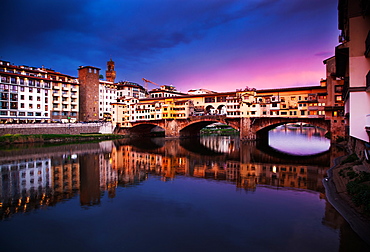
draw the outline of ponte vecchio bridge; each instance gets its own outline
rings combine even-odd
[[[343,112],[343,104],[336,100],[335,92],[323,83],[321,86],[277,89],[271,90],[237,90],[236,92],[199,94],[193,95],[166,96],[142,99],[128,98],[119,103],[113,104],[113,123],[116,128],[115,132],[119,134],[142,135],[147,135],[156,127],[162,128],[166,137],[186,137],[199,135],[202,128],[214,123],[219,123],[227,125],[239,131],[241,140],[249,140],[266,139],[268,131],[280,125],[291,123],[303,123],[322,128],[334,136],[344,136],[345,132]]]
[[[242,118],[228,118],[224,115],[208,115],[206,116],[192,116],[185,119],[173,119],[167,120],[167,119],[136,122],[132,123],[132,127],[125,129],[125,133],[133,135],[149,135],[152,129],[158,126],[162,128],[165,132],[165,137],[182,137],[197,136],[200,134],[200,130],[209,125],[215,123],[221,123],[229,126],[239,131],[241,140],[249,140],[266,139],[268,131],[280,125],[291,123],[305,123],[322,128],[329,132],[331,127],[330,120],[325,120],[325,118],[314,118],[266,117]]]

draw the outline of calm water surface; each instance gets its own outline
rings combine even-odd
[[[73,145],[57,146],[45,148],[39,147],[0,151],[1,177],[0,239],[1,251],[225,251],[365,251],[370,248],[355,234],[344,220],[326,200],[321,182],[334,157],[344,154],[340,150],[324,148],[321,155],[297,158],[280,152],[289,152],[273,144],[275,135],[283,134],[277,130],[270,133],[270,146],[264,146],[257,143],[242,143],[235,137],[208,137],[190,140],[141,139]],[[284,139],[296,139],[296,131],[284,130]]]

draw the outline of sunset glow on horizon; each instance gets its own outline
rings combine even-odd
[[[179,91],[186,92],[190,89],[202,88],[217,91],[231,91],[249,86],[259,89],[282,87],[320,85],[320,78],[325,78],[324,60],[334,55],[334,48],[338,44],[337,13],[337,0],[251,0],[247,1],[227,0],[211,0],[207,1],[187,0],[157,0],[117,1],[113,0],[99,1],[49,1],[5,0],[2,6],[4,11],[0,19],[5,24],[0,42],[0,58],[16,65],[25,65],[39,67],[44,66],[72,76],[77,76],[77,68],[83,64],[101,68],[101,74],[105,75],[106,62],[113,59],[117,76],[116,81],[131,81],[144,85],[142,77],[162,85],[174,85]]]

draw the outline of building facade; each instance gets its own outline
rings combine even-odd
[[[133,122],[162,120],[187,119],[190,117],[214,115],[221,115],[227,118],[279,117],[300,118],[322,118],[327,120],[331,120],[332,124],[339,124],[343,130],[343,118],[339,116],[343,113],[337,112],[342,108],[341,104],[330,99],[335,99],[334,91],[327,92],[333,88],[327,86],[327,81],[322,80],[318,86],[288,88],[259,90],[251,89],[238,90],[234,92],[213,93],[192,95],[186,95],[171,97],[150,98],[142,99],[126,99],[112,104],[113,114],[112,122],[113,126],[124,127],[131,127]],[[333,132],[334,128],[331,131],[336,134],[344,136],[343,131],[337,130]],[[339,110],[328,109],[332,107]],[[331,80],[330,85],[335,84]]]
[[[368,134],[370,123],[370,70],[370,5],[369,1],[357,0],[338,0],[338,15],[339,19],[338,26],[341,33],[339,39],[340,45],[336,47],[335,53],[336,65],[335,75],[344,82],[343,93],[343,98],[345,106],[345,114],[349,121],[349,136],[365,142],[369,142],[369,138]]]
[[[78,80],[71,76],[60,73],[50,69],[25,66],[24,65],[18,66],[14,65],[9,62],[0,60],[0,119],[1,123],[27,123],[61,121],[74,121],[78,120],[79,103]]]
[[[80,115],[79,120],[84,122],[99,121],[99,97],[100,91],[99,68],[94,67],[90,66],[80,66],[78,70],[78,77],[80,85]]]

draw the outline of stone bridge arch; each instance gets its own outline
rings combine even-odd
[[[242,131],[244,130],[244,134],[247,139],[261,139],[266,139],[268,136],[268,131],[278,126],[290,123],[306,123],[318,127],[323,128],[327,132],[331,131],[330,130],[331,125],[330,120],[326,120],[323,118],[281,118],[275,117],[277,118],[271,118],[265,117],[267,118],[258,118],[250,119],[250,128],[246,130],[242,129]]]
[[[208,125],[215,123],[221,123],[229,126],[235,129],[240,130],[240,118],[230,119],[223,115],[208,115],[206,116],[192,116],[185,119],[168,119],[148,121],[136,122],[132,123],[132,127],[124,129],[123,131],[121,127],[121,133],[126,134],[124,133],[135,135],[150,135],[151,131],[156,127],[160,127],[164,129],[166,137],[178,137],[199,136],[200,130]]]
[[[149,136],[153,135],[153,130],[155,130],[157,128],[162,128],[164,132],[165,131],[164,126],[162,123],[154,122],[139,122],[134,124],[129,128],[125,128],[125,131],[121,133],[137,136]]]
[[[128,128],[122,129],[121,127],[120,133],[126,134],[125,133],[137,135],[150,135],[151,131],[157,126],[164,129],[166,137],[197,136],[199,135],[201,129],[213,123],[221,123],[229,126],[239,131],[241,140],[254,140],[267,138],[268,134],[268,131],[280,125],[291,123],[307,123],[324,129],[328,132],[330,132],[331,126],[331,121],[323,118],[288,118],[274,117],[238,118],[227,118],[226,115],[208,115],[206,116],[192,116],[185,119],[166,119],[149,121],[145,121],[132,123],[132,128]]]
[[[204,116],[200,117],[198,116],[189,118],[186,123],[183,124],[180,130],[180,136],[199,136],[200,134],[200,130],[209,125],[215,123],[221,123],[225,125],[227,125],[237,130],[241,129],[240,128],[240,119],[235,120],[226,118],[226,116],[218,115],[210,115],[208,116]]]

